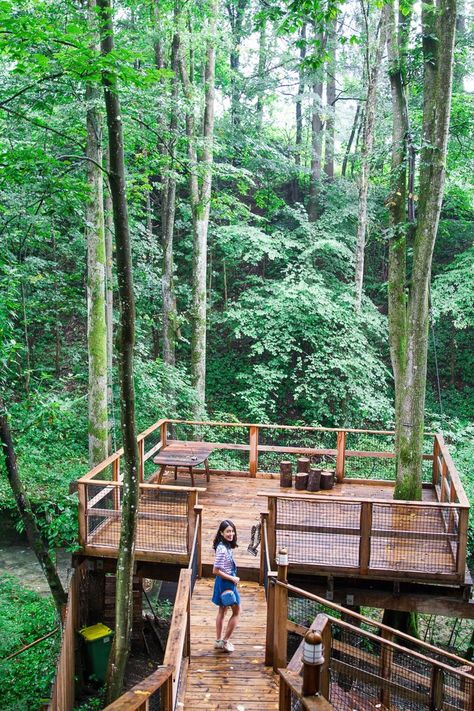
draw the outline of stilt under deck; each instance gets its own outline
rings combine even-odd
[[[233,653],[227,653],[214,649],[216,606],[211,602],[213,579],[202,579],[196,582],[192,598],[191,613],[191,653],[184,699],[184,711],[192,711],[196,709],[221,709],[241,711],[265,711],[278,708],[278,678],[271,668],[264,666],[265,648],[266,605],[264,589],[253,582],[241,582],[242,612],[240,622],[231,639],[236,649]]]

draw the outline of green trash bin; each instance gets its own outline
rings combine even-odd
[[[104,682],[106,675],[113,635],[113,631],[105,625],[100,622],[95,625],[83,628],[79,632],[85,643],[87,658],[91,676],[93,675],[99,682]]]

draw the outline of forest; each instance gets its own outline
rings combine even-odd
[[[134,417],[134,433],[163,417],[397,430],[399,454],[398,498],[418,498],[411,474],[423,452],[422,431],[443,432],[472,505],[474,498],[473,458],[474,454],[474,91],[473,6],[471,0],[429,2],[358,0],[116,0],[113,9],[107,0],[4,0],[0,1],[0,195],[0,417],[13,438],[19,474],[47,548],[75,550],[77,535],[77,497],[70,484],[124,443],[121,417]],[[0,551],[0,597],[7,613],[0,620],[0,659],[55,627],[51,600],[34,598],[22,581],[6,571]],[[28,667],[0,660],[0,693],[9,709],[24,708],[49,691],[58,639],[51,638]],[[0,536],[23,530],[3,457],[0,462]],[[467,551],[474,557],[474,527],[471,521]],[[126,413],[126,386],[135,400]]]

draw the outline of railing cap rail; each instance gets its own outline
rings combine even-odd
[[[381,505],[393,506],[400,505],[424,507],[441,508],[469,509],[469,502],[465,504],[445,502],[419,501],[392,499],[379,499],[352,497],[336,496],[332,494],[325,495],[315,494],[310,494],[303,492],[300,494],[281,493],[277,492],[271,493],[263,491],[258,491],[256,496],[260,496],[275,499],[301,500],[327,503],[332,502],[356,504],[367,503]]]
[[[395,637],[406,639],[412,643],[413,637],[351,610],[331,601],[297,587],[289,583],[285,583],[277,580],[275,584],[285,587],[290,591],[295,593],[302,597],[309,599],[336,611],[347,615],[360,621],[371,625],[389,633]],[[447,658],[452,660],[464,666],[469,666],[473,668],[474,664],[470,664],[468,660],[436,647],[422,640],[416,640],[417,645],[427,650],[438,654],[442,654]],[[345,623],[341,620],[327,616],[338,623],[347,624],[354,630],[360,634],[361,629],[349,623]],[[473,681],[474,673],[468,674],[448,665],[444,667],[463,674]],[[407,648],[392,642],[384,638],[384,640],[399,649],[406,650]],[[367,633],[380,642],[382,638],[369,632]],[[439,665],[443,663],[427,658],[431,661]]]
[[[143,707],[144,702],[164,684],[169,679],[173,671],[173,666],[161,666],[150,675],[148,676],[105,708],[104,711],[135,711]]]

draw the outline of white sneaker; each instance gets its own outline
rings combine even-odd
[[[231,652],[235,651],[235,647],[234,646],[231,642],[227,640],[228,641],[223,640],[223,645],[222,647],[223,651],[227,652]]]
[[[217,649],[223,649],[224,647],[224,640],[216,640],[214,644],[214,648]]]

